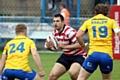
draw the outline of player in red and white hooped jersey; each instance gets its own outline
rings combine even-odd
[[[83,49],[81,47],[77,41],[76,36],[76,32],[77,34],[76,30],[69,26],[66,26],[64,22],[64,17],[60,14],[56,14],[53,19],[53,23],[54,27],[53,34],[57,39],[58,40],[58,44],[59,48],[61,48],[63,52],[59,58],[57,60],[51,71],[49,75],[48,80],[56,80],[61,76],[67,71],[69,71],[69,73],[71,80],[77,80],[78,75],[82,64],[85,58],[83,56],[84,52],[85,53]],[[49,44],[53,44],[51,42],[47,42],[46,44],[48,48],[51,48],[51,45]]]
[[[76,41],[76,30],[69,26],[64,25],[63,29],[60,33],[55,29],[53,32],[53,34],[57,39],[59,41],[65,45],[71,45],[75,43]],[[85,52],[82,48],[76,49],[70,49],[62,48],[63,54],[65,54],[69,56],[80,55],[84,55],[85,53]]]

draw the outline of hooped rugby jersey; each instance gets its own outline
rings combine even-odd
[[[65,45],[70,45],[75,43],[77,39],[76,40],[76,35],[77,31],[71,27],[69,26],[64,25],[64,28],[63,29],[59,34],[57,30],[54,30],[53,33],[53,35],[58,39],[56,40],[60,41]],[[85,54],[84,50],[81,48],[77,49],[62,49],[63,53],[69,56],[78,55],[80,55]]]

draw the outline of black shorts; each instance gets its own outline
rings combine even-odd
[[[76,62],[80,64],[81,66],[82,64],[85,59],[82,55],[68,56],[64,54],[62,54],[58,59],[56,62],[61,64],[67,69],[65,70],[69,70],[70,67],[72,63]]]

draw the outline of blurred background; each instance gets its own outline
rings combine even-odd
[[[116,4],[116,0],[0,0],[0,49],[3,50],[3,48],[8,41],[15,37],[14,30],[15,26],[19,23],[23,23],[27,25],[28,29],[28,37],[34,40],[36,44],[38,49],[40,50],[44,50],[44,43],[47,36],[51,34],[53,29],[54,29],[52,23],[52,19],[55,14],[60,13],[60,11],[59,7],[60,3],[66,4],[65,5],[66,7],[69,11],[71,16],[70,19],[70,26],[78,30],[81,25],[82,25],[84,21],[88,19],[94,15],[94,8],[96,4],[101,3],[111,5]],[[88,42],[88,38],[86,34],[83,39],[86,42]]]

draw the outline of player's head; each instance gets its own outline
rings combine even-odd
[[[55,29],[59,30],[60,29],[64,26],[64,17],[60,14],[56,14],[53,19],[53,24]]]
[[[55,16],[54,14],[54,18],[59,17],[61,21],[64,21],[64,17],[60,14],[56,14]]]
[[[108,13],[109,9],[107,4],[97,4],[95,7],[95,14],[102,14],[106,16],[108,15]]]
[[[20,24],[16,25],[16,28],[15,29],[16,35],[25,35],[26,37],[27,33],[27,28],[25,24]]]
[[[65,6],[62,2],[60,5],[60,9],[61,11],[64,7],[65,9]]]

